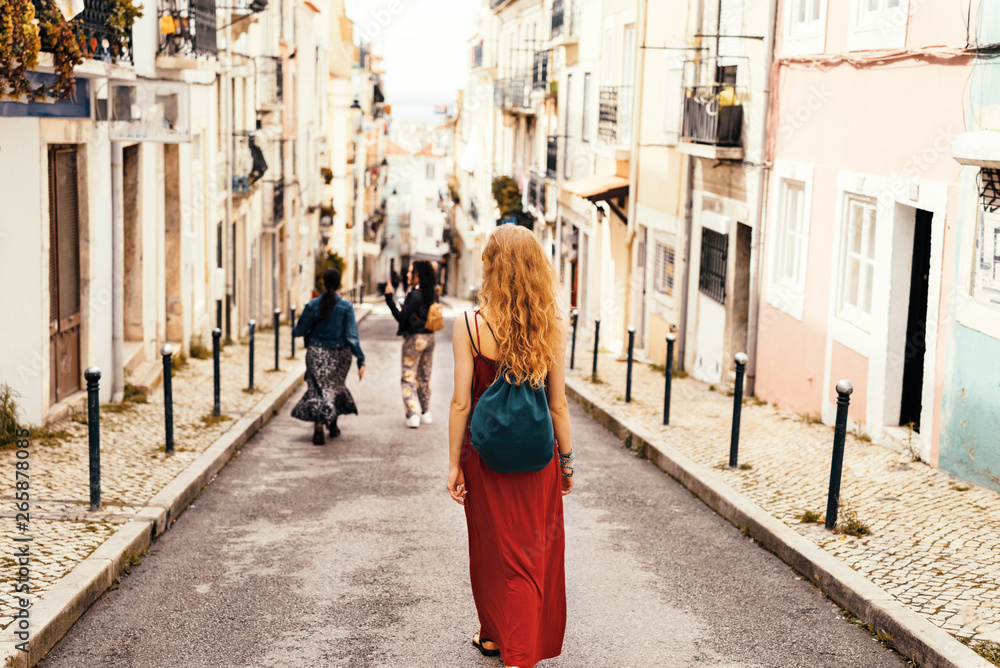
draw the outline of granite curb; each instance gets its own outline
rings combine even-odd
[[[621,415],[612,407],[608,407],[584,386],[583,381],[568,376],[566,383],[568,396],[634,452],[645,457],[666,473],[673,477],[712,509],[807,578],[826,595],[875,629],[891,636],[892,644],[898,652],[924,668],[993,668],[991,664],[942,629],[896,600],[892,596],[845,564],[790,528],[728,485],[707,468],[659,442],[658,438],[642,425]]]
[[[30,609],[31,636],[27,653],[17,651],[13,642],[0,643],[0,653],[5,668],[29,668],[39,662],[86,611],[95,602],[126,573],[135,559],[145,553],[156,538],[166,531],[208,484],[249,440],[268,423],[304,380],[304,359],[294,364],[289,376],[276,388],[270,392],[187,467],[147,502],[141,510],[34,603]],[[357,317],[358,323],[371,313],[371,306],[361,305]]]

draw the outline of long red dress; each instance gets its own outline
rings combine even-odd
[[[467,490],[465,507],[469,536],[471,585],[481,625],[480,637],[499,644],[504,665],[531,668],[539,661],[561,654],[566,620],[563,505],[561,491],[561,473],[557,454],[545,469],[531,473],[496,473],[486,466],[471,443],[471,436],[467,428],[462,448],[461,459]],[[481,356],[477,339],[473,384],[473,407],[495,378],[497,370],[492,361]]]

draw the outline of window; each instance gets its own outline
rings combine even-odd
[[[581,140],[587,143],[590,139],[589,134],[589,109],[591,78],[591,73],[584,73],[583,94],[582,116],[581,135]]]
[[[842,238],[840,281],[838,303],[838,315],[869,332],[872,309],[875,260],[876,204],[874,199],[848,194],[845,204]]]
[[[721,304],[725,304],[725,293],[728,253],[728,236],[707,228],[702,228],[701,259],[699,277],[699,291]]]
[[[630,24],[624,27],[623,44],[622,74],[621,85],[626,86],[631,86],[633,81],[634,73],[635,25]]]
[[[426,166],[426,180],[435,180],[435,165],[432,163],[428,163]]]
[[[825,37],[827,6],[827,0],[791,0],[785,3],[784,40],[781,48],[784,55],[803,55],[824,53],[825,49]]]
[[[435,198],[431,197],[427,197],[425,207],[427,211],[434,211],[437,207],[437,202]]]
[[[908,0],[851,0],[847,44],[848,51],[879,49],[901,48],[905,46],[908,17]]]
[[[1000,306],[1000,214],[994,213],[981,212],[976,243],[976,264],[975,273],[974,296],[991,304]]]
[[[673,296],[674,288],[675,262],[675,252],[673,248],[662,243],[657,242],[655,246],[654,273],[654,288],[656,292],[671,297]]]
[[[805,253],[807,241],[805,234],[805,183],[782,178],[779,188],[779,214],[773,280],[793,289],[803,290],[805,279]]]

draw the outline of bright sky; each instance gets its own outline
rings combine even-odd
[[[355,36],[373,44],[375,52],[384,57],[386,101],[393,106],[393,117],[408,119],[432,118],[433,105],[447,105],[454,108],[457,89],[464,88],[469,58],[468,40],[472,34],[478,3],[471,0],[345,0],[347,16],[355,22]]]

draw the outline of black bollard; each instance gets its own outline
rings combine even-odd
[[[575,355],[575,349],[577,332],[578,316],[578,310],[576,309],[571,310],[572,329],[571,350],[570,369],[574,369]]]
[[[223,301],[220,299],[216,301],[216,326],[221,329],[223,325]]]
[[[280,316],[281,314],[280,309],[275,309],[273,318],[274,334],[274,359],[275,363],[274,370],[277,371],[280,369],[280,361],[279,363],[280,353],[279,337],[280,329]]]
[[[295,324],[296,310],[296,305],[292,305],[291,308],[290,320],[290,324],[293,329]],[[295,337],[294,335],[290,336],[291,340],[291,357],[295,357],[296,352]]]
[[[853,384],[847,380],[842,380],[837,383],[836,388],[838,395],[834,441],[825,528],[831,530],[835,528],[837,520],[841,479],[842,473],[850,395],[853,391]]]
[[[253,393],[254,387],[254,365],[255,343],[255,331],[257,323],[255,319],[251,319],[249,322],[249,377],[248,390]]]
[[[670,407],[671,398],[674,346],[676,338],[674,334],[666,334],[667,355],[665,365],[665,382],[664,405],[664,412],[663,425],[669,425]]]
[[[592,382],[596,382],[597,378],[599,343],[600,316],[595,318],[595,334],[593,355],[592,376]]]
[[[217,328],[212,331],[213,345],[213,362],[214,380],[213,403],[213,416],[217,418],[221,416],[220,398],[221,391],[220,388],[220,341],[222,333],[220,329]]]
[[[737,468],[738,464],[738,455],[741,414],[743,390],[743,381],[748,359],[747,355],[743,352],[735,354],[736,374],[734,392],[734,400],[729,465],[730,468]]]
[[[172,354],[173,350],[171,344],[165,344],[161,349],[163,370],[164,408],[165,412],[165,452],[168,456],[174,454],[174,440],[173,417],[172,394]]]
[[[363,304],[363,294],[364,286],[365,286],[364,282],[361,282],[359,286],[359,297],[358,302],[359,304]]]
[[[232,345],[231,330],[232,302],[233,300],[231,296],[227,294],[226,297],[225,326],[225,345]]]
[[[635,327],[630,325],[628,328],[628,349],[627,370],[625,403],[631,403],[631,398],[632,372],[633,366]]]
[[[101,376],[101,370],[96,367],[89,367],[84,374],[87,384],[89,452],[90,496],[90,511],[101,510],[100,461],[100,422],[99,383]]]

